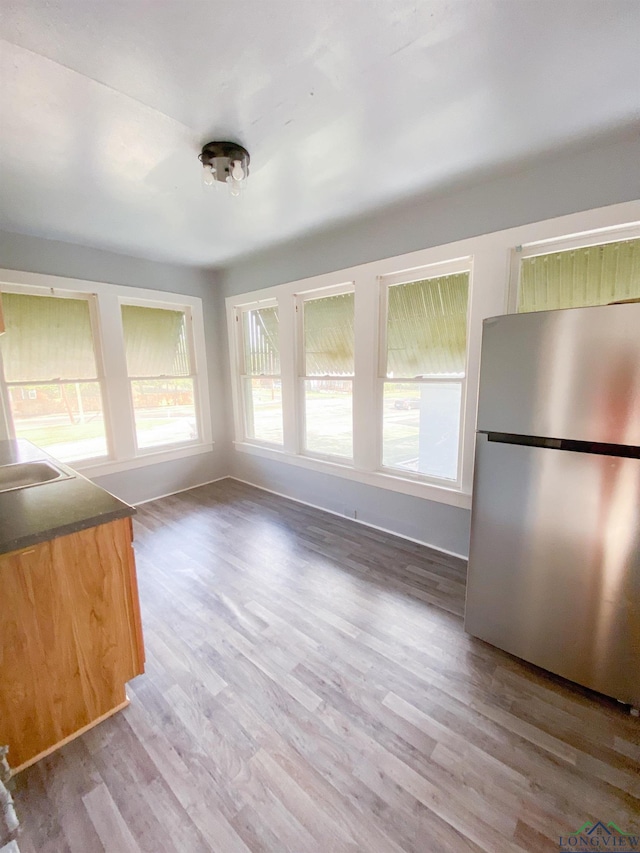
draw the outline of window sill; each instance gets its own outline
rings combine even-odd
[[[121,460],[109,460],[93,462],[64,463],[88,478],[100,477],[111,474],[123,472],[151,465],[159,464],[210,452],[213,448],[213,443],[205,443],[155,451],[129,459]]]
[[[286,451],[235,440],[234,447],[237,451],[320,472],[331,474],[361,483],[469,510],[471,506],[471,495],[456,489],[427,483],[380,471],[365,471],[349,465],[290,453]]]

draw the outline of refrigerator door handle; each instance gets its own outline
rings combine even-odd
[[[553,438],[495,432],[486,432],[488,442],[526,446],[593,454],[598,455],[640,459],[640,446],[623,445],[617,444]]]

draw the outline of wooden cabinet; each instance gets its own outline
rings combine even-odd
[[[27,765],[126,705],[125,682],[144,671],[144,656],[130,518],[124,518],[0,556],[0,744],[10,745],[9,759],[13,769]]]

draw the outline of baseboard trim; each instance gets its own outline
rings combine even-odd
[[[448,550],[425,541],[414,538],[396,531],[373,524],[360,519],[354,518],[327,508],[274,490],[231,475],[219,479],[231,479],[266,492],[333,515],[381,532],[386,533],[416,544],[421,545],[438,552],[464,561],[468,561],[468,557],[459,553]]]
[[[173,491],[140,501],[135,502],[134,506],[138,507],[150,502],[158,500],[208,485],[218,482],[225,479],[229,479],[228,474],[220,477]]]

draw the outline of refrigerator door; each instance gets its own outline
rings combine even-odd
[[[615,444],[640,445],[640,303],[501,316],[485,320],[483,332],[478,419],[478,430]]]
[[[465,629],[473,635],[534,664],[583,685],[636,706],[640,706],[640,459],[606,456],[494,442],[481,433],[477,436],[475,486],[465,620]]]

